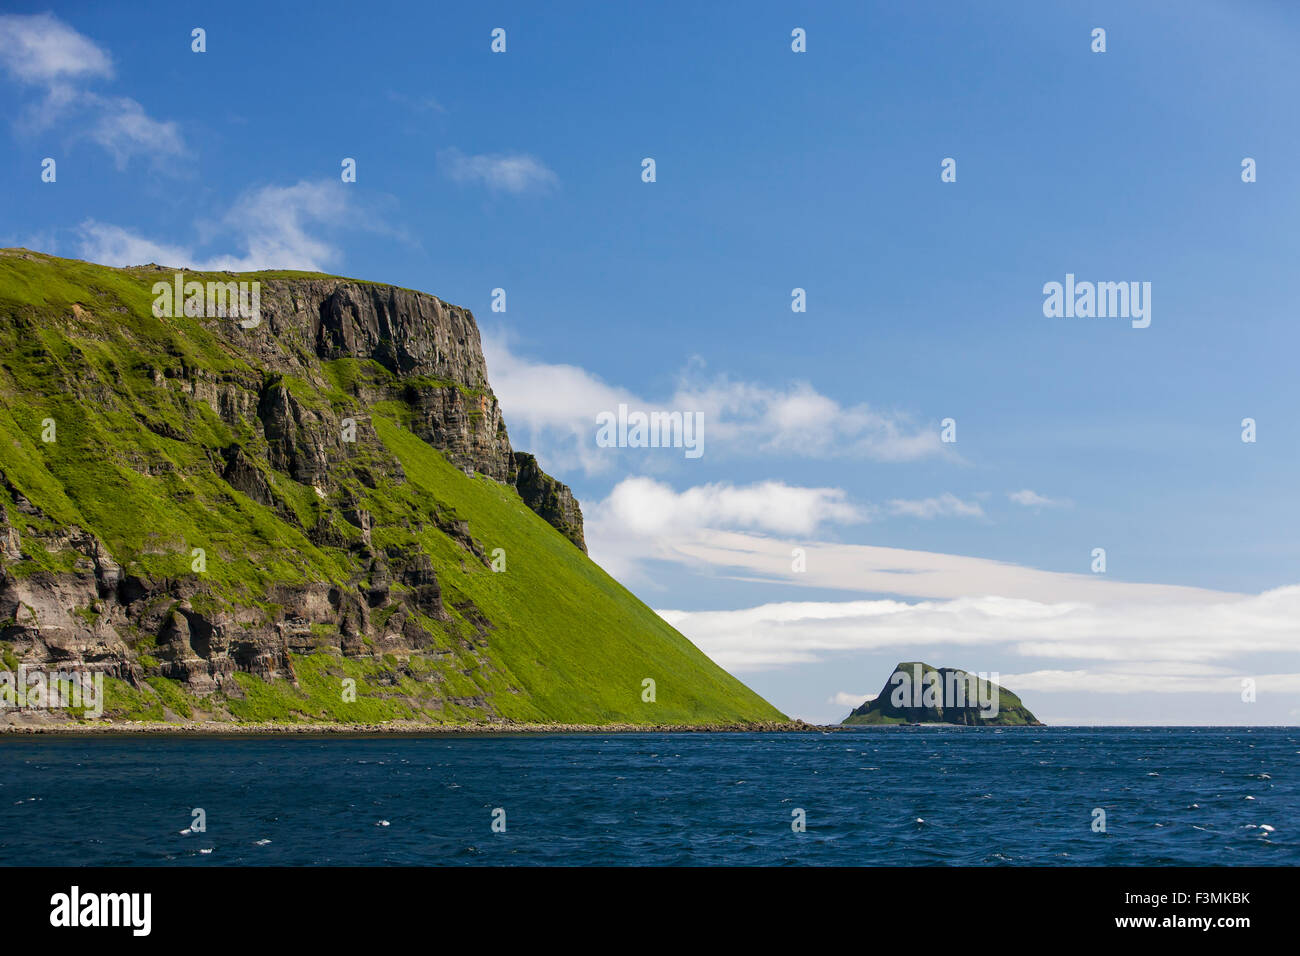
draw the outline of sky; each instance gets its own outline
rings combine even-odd
[[[1295,373],[1300,134],[1296,120],[1300,6],[1281,2],[1089,3],[765,3],[364,5],[319,1],[310,15],[264,3],[6,4],[0,36],[0,244],[115,265],[315,269],[420,289],[474,311],[513,443],[574,489],[583,506],[591,555],[715,659],[791,716],[834,722],[881,689],[896,661],[917,660],[996,676],[1045,722],[1069,724],[1300,724],[1300,384]],[[703,415],[702,451],[598,445],[597,416],[619,408]],[[1047,285],[1069,281],[1138,283],[1150,325],[1119,316],[1047,315]]]

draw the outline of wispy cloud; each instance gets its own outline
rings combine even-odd
[[[331,180],[304,181],[288,186],[265,186],[243,193],[228,213],[216,220],[196,223],[195,231],[207,237],[206,245],[218,240],[233,244],[238,252],[206,255],[196,253],[193,245],[158,242],[121,227],[88,219],[79,226],[81,256],[108,265],[136,265],[149,262],[197,269],[243,271],[273,268],[325,271],[341,258],[338,248],[321,236],[323,230],[356,220],[345,185]]]
[[[707,374],[701,361],[689,361],[671,395],[654,401],[607,382],[577,366],[536,362],[515,353],[501,334],[484,334],[484,348],[493,384],[513,433],[522,427],[529,447],[539,451],[559,468],[580,468],[591,475],[611,469],[627,450],[595,447],[597,413],[616,410],[621,402],[638,411],[702,412],[707,455],[719,449],[731,456],[771,455],[822,458],[857,458],[888,462],[909,461],[944,453],[937,428],[922,427],[905,414],[878,410],[865,404],[845,406],[802,381],[774,387]],[[645,448],[631,451],[646,461]]]
[[[960,517],[984,517],[984,511],[978,502],[966,502],[951,493],[944,493],[940,496],[914,500],[894,499],[886,503],[889,514],[926,519],[949,516]]]
[[[975,595],[995,595],[1046,603],[1070,602],[1115,603],[1181,602],[1193,606],[1238,596],[1203,588],[1119,581],[1101,574],[1049,571],[986,558],[794,537],[784,538],[744,531],[698,528],[640,537],[637,548],[640,559],[672,562],[688,569],[745,580],[809,588],[844,590],[864,594],[888,594],[944,600]],[[791,551],[795,547],[804,548],[808,565],[804,572],[791,574]],[[600,561],[601,541],[589,537],[592,554]]]
[[[543,191],[558,185],[558,176],[537,158],[524,153],[468,155],[454,148],[438,152],[438,162],[450,178],[457,182],[482,184],[494,190],[518,194],[533,191]]]
[[[173,121],[159,121],[151,118],[137,101],[127,97],[102,97],[92,93],[82,95],[82,102],[91,107],[96,116],[86,135],[111,154],[118,169],[124,169],[132,157],[145,156],[156,161],[163,157],[180,155],[186,151],[178,124]]]
[[[1141,688],[1143,682],[1160,683],[1170,691],[1229,687],[1237,672],[1229,664],[1246,654],[1294,655],[1300,632],[1300,586],[1288,586],[1253,596],[1219,594],[1194,602],[1160,600],[1157,593],[1143,594],[1144,585],[1133,585],[1129,595],[1114,594],[1107,602],[1060,601],[1049,602],[991,596],[915,602],[892,600],[775,603],[734,611],[665,611],[658,612],[725,668],[753,670],[816,662],[846,652],[894,651],[909,658],[941,648],[961,649],[964,658],[994,651],[1015,656],[1093,662],[1084,671],[1042,671],[1005,679],[1008,686],[1036,689]]]
[[[84,84],[97,80],[110,80],[115,76],[110,53],[48,12],[35,15],[0,15],[0,64],[9,76],[25,85],[43,90],[43,98],[30,104],[14,118],[19,129],[33,133],[61,124],[70,128],[74,137],[86,137],[110,152],[118,169],[125,168],[132,158],[144,157],[156,168],[164,168],[166,161],[186,152],[178,123],[153,119],[138,101],[125,96],[107,96],[87,90]]]
[[[855,709],[863,704],[867,700],[873,698],[875,694],[855,694],[841,691],[828,698],[827,703],[836,705],[842,708]]]
[[[1179,673],[1166,661],[1161,661],[1158,666],[1143,663],[1135,667],[1121,667],[1066,670],[1046,670],[1000,675],[1000,684],[1021,690],[1047,693],[1078,692],[1116,694],[1170,694],[1183,693],[1240,695],[1243,677],[1254,681],[1256,693],[1300,695],[1300,673],[1257,674],[1221,667],[1212,669],[1213,673],[1193,674]]]
[[[198,268],[192,250],[187,247],[156,242],[115,225],[87,219],[78,226],[78,254],[89,261],[112,266],[138,265],[152,263],[170,266]]]
[[[1038,508],[1047,507],[1067,507],[1072,503],[1067,500],[1053,499],[1038,493],[1030,489],[1021,489],[1023,490],[1008,493],[1008,499],[1014,503],[1026,507]]]
[[[426,94],[418,95],[411,95],[396,91],[389,91],[388,98],[392,101],[417,112],[424,112],[447,113],[446,109],[434,96]]]
[[[106,51],[49,13],[33,15],[0,15],[0,63],[15,78],[23,82],[48,87],[63,81],[95,77],[109,78],[113,76],[112,60]]]

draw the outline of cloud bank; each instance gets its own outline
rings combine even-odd
[[[877,410],[865,404],[843,405],[802,382],[775,387],[704,374],[702,364],[694,361],[682,373],[672,394],[655,400],[607,383],[578,366],[537,362],[516,354],[502,335],[484,334],[483,344],[493,386],[513,433],[527,435],[527,444],[560,470],[580,469],[588,474],[600,474],[623,462],[627,450],[596,447],[596,415],[615,411],[621,403],[641,412],[703,412],[706,455],[718,451],[728,455],[866,459],[885,462],[911,461],[944,453],[937,429],[920,425],[904,414]],[[681,451],[663,450],[661,454],[681,456]]]

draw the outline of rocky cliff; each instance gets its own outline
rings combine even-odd
[[[860,724],[935,723],[969,725],[1041,725],[1013,693],[985,679],[956,668],[937,668],[922,662],[903,662],[896,665],[880,694],[852,711],[842,723],[849,725]]]
[[[245,324],[223,316],[153,315],[152,285],[174,274],[157,266],[117,270],[15,250],[0,251],[0,585],[0,646],[6,666],[78,664],[110,676],[120,713],[162,719],[377,719],[638,721],[772,719],[780,715],[711,662],[586,558],[580,507],[567,486],[542,472],[533,456],[514,451],[490,385],[473,315],[425,293],[334,277],[285,273],[186,275],[185,280],[260,282],[260,321]],[[670,706],[643,707],[642,680],[657,677],[675,687]]]
[[[517,456],[534,462],[525,481],[530,491],[542,480],[554,489],[552,497],[567,502],[564,510],[547,509],[563,519],[565,535],[582,542],[582,514],[568,487],[537,470],[533,457],[514,455],[501,412],[488,380],[478,329],[470,312],[429,295],[395,287],[333,279],[272,279],[262,284],[261,317],[266,326],[245,330],[231,322],[219,327],[225,334],[238,335],[257,357],[262,378],[205,383],[200,369],[181,369],[180,387],[189,388],[228,421],[248,417],[268,440],[271,465],[299,482],[312,485],[330,483],[329,459],[342,453],[344,431],[341,411],[315,409],[295,396],[290,383],[297,378],[317,390],[328,385],[330,363],[346,360],[362,363],[339,385],[363,405],[400,400],[410,411],[409,428],[458,467],[513,485],[517,476]]]

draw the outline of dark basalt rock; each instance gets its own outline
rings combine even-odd
[[[516,469],[515,485],[525,503],[541,517],[566,536],[585,553],[586,549],[581,508],[568,486],[542,472],[534,455],[517,451],[513,456]]]

